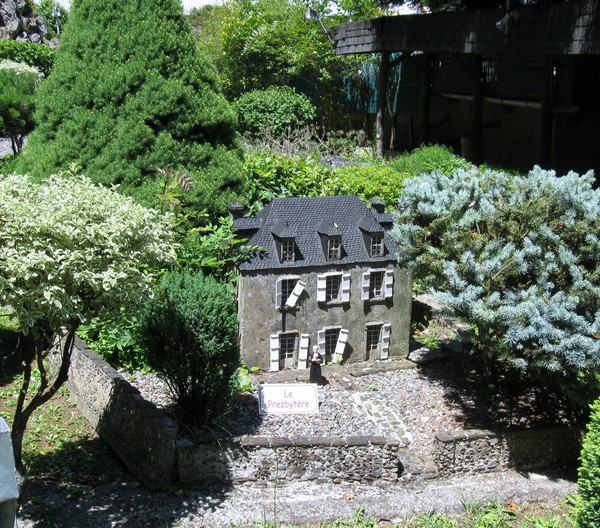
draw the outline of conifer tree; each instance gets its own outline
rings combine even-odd
[[[93,181],[108,185],[119,184],[124,190],[147,202],[154,202],[158,187],[155,169],[169,167],[188,173],[195,181],[195,190],[190,199],[193,205],[213,212],[222,211],[241,185],[242,159],[235,114],[222,94],[216,70],[197,48],[189,25],[177,0],[75,0],[72,4],[69,23],[65,29],[52,72],[39,89],[36,119],[38,124],[21,161],[20,170],[41,177],[63,170],[76,161]]]
[[[450,176],[432,173],[408,181],[399,200],[394,235],[400,246],[399,263],[413,269],[414,276],[445,305],[472,326],[472,350],[483,363],[483,373],[491,383],[502,377],[512,383],[521,374],[530,376],[547,385],[553,384],[572,400],[584,407],[597,395],[600,362],[600,190],[593,188],[595,180],[592,172],[580,176],[573,172],[561,177],[535,166],[526,177],[491,171],[461,170]]]

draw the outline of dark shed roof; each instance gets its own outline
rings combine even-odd
[[[239,265],[241,270],[291,269],[295,268],[340,265],[356,263],[380,263],[395,262],[395,255],[399,249],[396,243],[377,220],[388,220],[388,214],[375,214],[361,201],[355,196],[329,196],[313,198],[284,198],[274,200],[253,219],[236,219],[233,226],[248,239],[248,244],[263,247],[264,251],[259,252],[251,259]],[[278,237],[294,236],[296,244],[296,261],[281,263],[276,246]],[[369,232],[384,232],[385,254],[380,257],[370,257],[368,241],[364,227],[368,226]],[[326,260],[324,236],[341,236],[343,251],[341,260],[330,261]]]

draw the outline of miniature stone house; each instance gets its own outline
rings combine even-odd
[[[398,267],[395,257],[398,248],[388,231],[392,224],[391,214],[385,212],[383,202],[374,202],[372,211],[355,196],[332,196],[328,197],[276,199],[253,218],[242,218],[243,205],[230,203],[230,209],[238,235],[248,239],[247,244],[262,247],[252,258],[239,265],[238,296],[239,334],[242,358],[249,364],[274,371],[286,368],[306,369],[309,349],[317,343],[324,360],[336,362],[346,361],[385,360],[392,356],[405,356],[408,352],[411,302],[411,277],[409,271]]]

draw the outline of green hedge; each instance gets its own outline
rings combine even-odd
[[[591,407],[591,414],[587,432],[584,441],[581,456],[581,463],[578,474],[578,488],[579,496],[577,504],[577,528],[598,528],[600,524],[600,397]]]
[[[273,137],[279,137],[291,129],[301,127],[311,122],[316,116],[315,108],[307,97],[286,86],[280,87],[275,86],[264,90],[254,90],[243,95],[233,103],[237,113],[241,134],[256,138],[262,137],[267,130]]]
[[[0,40],[0,60],[6,59],[18,62],[23,62],[40,70],[44,76],[47,76],[54,62],[55,50],[46,45],[42,44],[34,44],[29,42],[9,40]]]

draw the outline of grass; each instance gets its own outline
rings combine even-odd
[[[352,519],[346,520],[339,520],[332,523],[325,523],[306,525],[287,525],[268,522],[257,522],[251,526],[255,528],[573,528],[573,499],[568,497],[562,501],[540,504],[529,504],[520,506],[512,502],[506,504],[500,501],[479,501],[472,503],[464,503],[464,513],[455,515],[445,515],[434,512],[423,514],[414,514],[405,516],[399,520],[378,520],[368,515],[362,507],[358,509]]]
[[[65,386],[47,404],[36,410],[30,419],[25,434],[23,444],[23,459],[27,469],[29,481],[54,481],[62,491],[68,494],[74,489],[84,484],[92,485],[99,482],[131,478],[125,469],[105,443],[101,440],[79,412],[71,399],[67,390]],[[0,307],[0,415],[11,428],[18,397],[22,382],[18,354],[19,335],[7,309]],[[34,392],[39,381],[34,370],[30,392]]]

